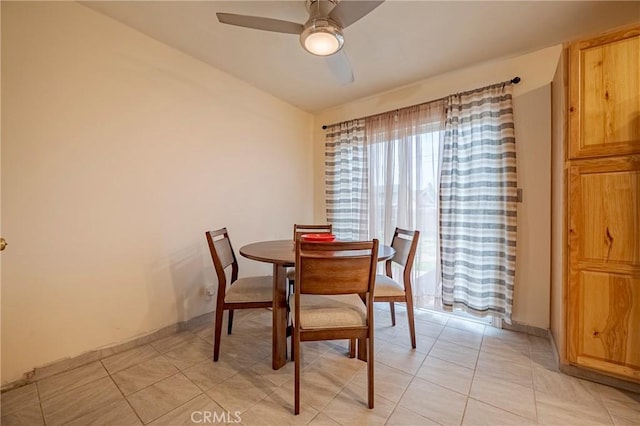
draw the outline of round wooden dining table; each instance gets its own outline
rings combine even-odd
[[[248,259],[273,264],[273,291],[272,332],[272,369],[277,370],[286,364],[287,346],[287,295],[286,268],[295,266],[295,243],[291,240],[275,240],[252,243],[240,248],[240,254]],[[379,244],[378,260],[383,261],[393,257],[395,251],[391,246]]]

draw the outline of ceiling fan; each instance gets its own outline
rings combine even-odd
[[[301,44],[305,50],[314,55],[327,57],[327,62],[331,70],[342,84],[354,82],[352,70],[347,57],[342,49],[344,42],[343,30],[369,13],[382,4],[384,0],[375,1],[347,0],[306,0],[306,7],[310,18],[303,24],[287,21],[263,17],[222,13],[216,13],[219,22],[226,24],[261,30],[299,35]]]

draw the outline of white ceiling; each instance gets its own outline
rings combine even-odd
[[[368,15],[345,30],[345,50],[353,68],[355,82],[348,85],[339,85],[323,58],[313,56],[303,50],[296,35],[274,33],[220,24],[214,13],[221,12],[261,16],[304,23],[307,18],[304,0],[278,1],[90,1],[83,4],[251,84],[306,111],[313,112],[450,71],[495,59],[518,55],[633,22],[640,22],[640,1],[412,1],[388,0]]]

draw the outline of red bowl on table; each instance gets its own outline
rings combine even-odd
[[[304,234],[300,236],[301,240],[307,242],[331,242],[335,240],[336,236],[332,234],[326,233],[314,233],[310,234]]]

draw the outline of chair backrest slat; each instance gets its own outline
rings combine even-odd
[[[226,278],[225,269],[230,266],[232,266],[232,270],[231,283],[237,279],[238,269],[237,260],[233,251],[228,233],[225,227],[220,229],[206,232],[207,241],[218,280],[219,286],[221,288],[225,288],[226,284]]]
[[[373,292],[375,280],[375,269],[377,261],[378,240],[362,242],[309,242],[297,241],[296,252],[296,290],[303,294],[320,294],[325,295],[348,294]]]
[[[293,241],[296,241],[301,235],[309,233],[332,233],[332,224],[322,224],[308,225],[294,224],[293,237]]]
[[[391,245],[395,249],[395,254],[391,260],[406,268],[411,268],[415,257],[419,235],[419,231],[412,231],[396,228]]]
[[[225,268],[234,263],[234,255],[231,247],[229,238],[227,237],[214,242],[214,245],[219,258],[222,265]]]

